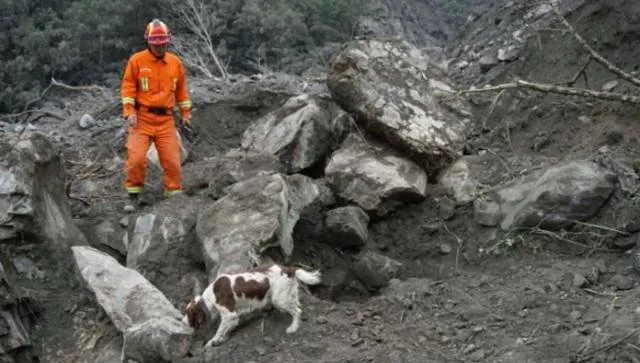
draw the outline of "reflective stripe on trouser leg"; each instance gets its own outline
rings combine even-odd
[[[165,194],[170,194],[181,191],[181,176],[180,153],[180,148],[174,123],[172,121],[157,127],[155,137],[155,143],[160,163],[163,169],[163,182],[165,190]]]
[[[125,186],[128,193],[141,193],[144,186],[147,163],[147,159],[146,154],[150,144],[153,131],[149,126],[139,121],[136,128],[129,127],[127,138],[127,157],[126,166],[127,174]]]

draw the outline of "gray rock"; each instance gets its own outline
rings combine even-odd
[[[390,280],[399,276],[402,267],[401,263],[388,257],[372,251],[365,251],[357,256],[356,260],[353,264],[353,270],[356,277],[368,288],[372,290],[378,289],[388,285]]]
[[[592,161],[604,168],[609,170],[617,175],[618,187],[624,197],[628,198],[636,194],[640,189],[640,178],[634,169],[634,159],[622,159],[613,154],[612,150],[608,146],[604,146],[599,148]]]
[[[501,179],[504,167],[496,157],[487,153],[483,155],[470,155],[464,156],[445,169],[441,176],[439,177],[438,182],[448,194],[452,196],[458,205],[466,204],[473,201],[489,187],[497,181]]]
[[[507,230],[513,227],[529,227],[538,226],[542,228],[559,228],[571,223],[575,220],[582,221],[592,217],[600,208],[609,197],[615,186],[615,175],[593,163],[589,161],[574,161],[550,168],[531,186],[525,198],[512,209],[506,211],[504,220],[500,223],[503,230]]]
[[[456,213],[456,205],[454,201],[448,197],[444,196],[445,197],[437,198],[436,200],[439,210],[439,214],[442,219],[446,221],[450,220],[454,218]]]
[[[474,220],[479,224],[484,226],[493,227],[498,226],[504,217],[504,215],[502,212],[500,204],[495,201],[491,200],[486,200],[482,198],[474,200],[474,207],[473,216]]]
[[[123,336],[122,361],[129,359],[133,359],[140,362],[171,362],[178,358],[185,356],[190,346],[191,342],[190,328],[183,323],[179,321],[168,319],[150,319],[130,327],[124,332]]]
[[[16,256],[12,261],[14,268],[18,274],[31,274],[34,269],[36,268],[35,264],[31,259],[21,256]]]
[[[117,329],[124,334],[125,339],[123,351],[125,356],[140,354],[157,357],[169,361],[173,358],[186,355],[193,330],[186,325],[180,322],[182,315],[161,292],[140,274],[136,271],[120,265],[115,259],[92,247],[80,246],[75,246],[71,248],[75,259],[77,273],[95,295],[96,299]]]
[[[482,73],[486,73],[494,67],[499,64],[498,60],[495,55],[490,54],[486,54],[482,56],[481,56],[479,60],[478,61],[479,66]]]
[[[47,242],[48,246],[62,255],[67,256],[69,246],[79,244],[87,244],[85,236],[73,222],[65,190],[65,176],[61,158],[51,143],[42,134],[32,133],[21,135],[9,135],[0,140],[0,153],[3,157],[3,161],[0,165],[0,240],[14,238],[23,233],[34,234]]]
[[[586,278],[586,277],[581,274],[577,273],[574,273],[573,275],[573,279],[572,283],[574,287],[584,287],[588,285],[589,285],[589,281]]]
[[[21,350],[30,351],[34,343],[31,336],[30,325],[27,317],[24,313],[25,308],[31,309],[28,312],[35,315],[40,313],[35,300],[20,289],[17,289],[7,277],[2,263],[0,263],[0,361],[4,353]]]
[[[401,157],[390,149],[365,141],[360,137],[351,133],[340,148],[334,152],[325,170],[325,176],[329,184],[335,192],[343,198],[359,206],[368,213],[378,216],[382,216],[403,204],[422,200],[426,197],[427,179],[426,173],[416,163]]]
[[[439,245],[439,252],[444,255],[447,255],[451,253],[452,251],[452,246],[446,243],[443,243]]]
[[[342,125],[341,122],[348,123],[348,116],[331,118],[333,114],[338,113],[338,116],[345,115],[344,111],[337,111],[338,107],[332,104],[326,105],[319,100],[306,94],[290,98],[280,109],[270,113],[256,121],[247,128],[242,139],[242,148],[272,154],[278,157],[287,172],[293,173],[299,172],[312,166],[323,160],[333,147],[341,141],[341,133],[346,129],[347,125]],[[336,128],[337,132],[332,128]]]
[[[499,61],[508,62],[513,61],[518,59],[520,54],[520,49],[519,47],[515,45],[511,45],[506,48],[500,48],[498,51],[498,55],[497,57]]]
[[[195,230],[198,214],[205,204],[205,200],[200,197],[189,197],[183,195],[173,197],[155,205],[152,211],[132,216],[132,227],[129,235],[126,266],[139,272],[152,283],[167,294],[171,301],[177,302],[184,300],[182,293],[189,291],[190,287],[186,286],[178,289],[181,278],[188,272],[194,269],[195,264],[203,262],[199,245],[196,239]]]
[[[614,286],[615,286],[617,290],[625,291],[627,290],[631,290],[635,285],[635,280],[630,276],[626,276],[618,274],[615,274],[611,279],[610,283]]]
[[[524,176],[516,181],[496,190],[489,192],[474,201],[474,219],[484,226],[496,226],[500,224],[504,218],[506,212],[515,208],[520,202],[526,198],[533,186],[538,174]]]
[[[582,221],[592,217],[606,201],[613,190],[615,183],[616,175],[590,161],[570,161],[523,177],[513,182],[508,185],[485,194],[474,202],[474,219],[481,224],[495,227],[497,220],[503,230],[519,227],[538,227],[548,229],[555,229],[570,225],[574,220]]]
[[[350,265],[341,252],[326,245],[326,248],[320,248],[322,259],[322,270],[323,280],[321,285],[317,286],[314,290],[317,291],[319,297],[325,299],[334,300],[339,298],[346,290],[350,282],[353,282],[353,275],[350,270]]]
[[[88,114],[84,114],[78,121],[78,125],[80,129],[86,129],[90,127],[95,124],[95,121],[92,116]]]
[[[610,92],[614,90],[619,84],[620,83],[616,80],[611,80],[613,81],[609,81],[604,84],[601,89],[605,92]]]
[[[92,361],[94,363],[119,363],[121,362],[123,342],[123,336],[116,336],[96,354]]]
[[[208,190],[210,195],[217,199],[224,194],[224,189],[229,186],[238,182],[260,175],[267,175],[284,172],[284,169],[276,156],[263,152],[244,151],[240,149],[232,149],[223,155],[218,155],[205,160],[186,164],[182,171],[185,176],[184,190],[193,191],[204,188]]]
[[[325,242],[333,246],[340,248],[361,248],[366,243],[368,236],[368,229],[369,217],[361,208],[353,206],[347,206],[338,208],[328,211],[325,219],[326,229]]]
[[[121,226],[119,221],[108,219],[104,219],[95,224],[87,226],[86,231],[87,235],[92,241],[109,247],[117,251],[124,256],[126,256],[129,243],[126,234],[126,229]]]
[[[353,114],[362,128],[381,137],[391,145],[422,164],[428,171],[438,172],[453,159],[461,156],[472,115],[469,106],[464,99],[457,96],[444,70],[431,62],[420,50],[404,41],[361,40],[347,43],[335,58],[331,68],[328,84],[329,89],[334,99],[347,111]]]
[[[285,256],[289,256],[293,250],[292,230],[299,219],[302,211],[310,204],[323,201],[327,196],[326,187],[310,178],[302,176],[290,179],[281,174],[257,176],[240,182],[228,187],[225,196],[204,209],[199,215],[196,227],[197,236],[203,247],[205,263],[209,272],[209,278],[213,278],[217,273],[242,270],[255,263],[259,263],[262,252],[270,247],[279,247]]]

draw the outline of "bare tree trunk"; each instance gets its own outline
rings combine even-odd
[[[206,51],[213,60],[222,78],[225,79],[229,77],[226,70],[220,61],[215,52],[209,29],[210,24],[204,19],[208,19],[211,17],[214,10],[207,7],[202,0],[186,0],[179,5],[178,6],[178,10],[181,16],[180,18],[205,46]]]

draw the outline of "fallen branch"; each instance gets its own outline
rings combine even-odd
[[[54,86],[65,89],[69,90],[78,91],[105,91],[104,87],[98,86],[99,85],[77,86],[73,86],[62,83],[56,80],[52,77],[51,80],[51,85]]]
[[[7,119],[14,118],[37,112],[45,115],[53,117],[57,119],[64,120],[64,117],[54,113],[50,111],[42,110],[29,110],[28,108],[34,103],[42,99],[45,95],[52,87],[56,87],[68,90],[79,91],[102,91],[106,90],[103,87],[95,85],[83,86],[74,86],[68,85],[58,81],[52,77],[49,85],[41,92],[39,96],[27,102],[24,107],[22,112],[0,116],[0,119]]]
[[[38,109],[32,109],[34,110],[29,110],[14,114],[12,114],[0,116],[0,119],[9,119],[18,117],[33,113],[39,113],[43,115],[52,117],[60,120],[64,120],[66,119],[62,116],[56,113],[50,111]]]
[[[573,223],[584,226],[593,228],[605,230],[619,234],[624,235],[629,237],[630,233],[623,231],[618,230],[614,228],[609,227],[585,222],[574,220]]]
[[[489,87],[465,90],[459,91],[459,94],[474,93],[497,91],[499,90],[520,88],[533,90],[546,93],[553,93],[599,99],[611,101],[616,101],[633,104],[640,104],[640,97],[616,93],[595,91],[585,89],[570,87],[566,87],[549,84],[532,82],[521,80],[517,80],[512,82]]]
[[[601,292],[588,288],[583,288],[583,291],[597,296],[606,297],[616,297],[617,295],[613,293],[605,292]]]
[[[566,83],[568,87],[573,87],[578,80],[580,76],[584,76],[583,77],[585,81],[585,86],[588,87],[588,77],[586,73],[586,69],[587,67],[591,62],[592,58],[593,59],[590,55],[587,60],[583,66],[577,71],[570,81]]]
[[[494,112],[497,105],[498,101],[500,98],[505,92],[505,90],[501,90],[494,98],[491,104],[488,112],[482,122],[482,129],[485,130],[487,129],[487,122]]]
[[[564,237],[554,232],[543,229],[538,227],[535,227],[530,230],[531,233],[545,236],[553,238],[581,248],[588,249],[591,247]],[[611,252],[613,251],[605,248],[594,247],[593,250],[604,252]]]
[[[583,356],[576,359],[574,363],[580,363],[588,361],[594,358],[595,355],[600,352],[607,351],[613,348],[622,343],[626,340],[640,332],[640,327],[631,331],[620,338],[614,341],[599,347],[586,354]]]
[[[555,13],[567,29],[586,51],[590,54],[593,59],[601,64],[611,72],[615,74],[628,81],[636,86],[640,86],[640,79],[637,78],[614,65],[608,61],[598,53],[587,43],[585,39],[580,36],[573,27],[566,19],[561,13],[556,4],[552,0],[551,3],[555,12]]]
[[[600,332],[604,326],[609,319],[617,301],[618,301],[619,297],[614,295],[607,311],[607,312],[598,324]],[[588,340],[579,351],[577,356],[579,357],[586,351],[590,348],[592,343],[596,336],[596,334],[592,334]]]

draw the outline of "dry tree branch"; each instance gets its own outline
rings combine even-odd
[[[570,81],[565,84],[568,84],[566,85],[571,87],[575,85],[575,84],[578,80],[580,76],[584,76],[583,77],[585,81],[585,84],[588,88],[588,77],[586,73],[586,69],[591,62],[592,58],[593,59],[590,55],[587,60],[583,66],[577,71]]]
[[[562,23],[578,42],[590,55],[593,59],[601,64],[611,72],[630,82],[636,86],[640,86],[640,79],[637,78],[614,65],[608,61],[592,48],[577,32],[561,13],[554,1],[550,1],[555,13]]]
[[[81,86],[74,86],[68,85],[58,81],[52,77],[49,85],[41,92],[39,96],[27,102],[24,107],[22,112],[0,116],[0,119],[9,119],[18,117],[26,115],[32,113],[40,113],[58,119],[62,120],[66,119],[62,116],[53,112],[44,110],[28,110],[29,106],[40,100],[44,98],[45,94],[53,87],[56,87],[68,90],[77,91],[102,91],[106,90],[102,87],[97,85]]]
[[[539,235],[545,236],[564,242],[577,247],[585,249],[585,250],[590,248],[590,246],[586,245],[564,237],[557,233],[537,227],[529,229],[529,233]],[[605,252],[613,252],[610,250],[605,248],[597,247],[593,247],[593,249],[598,251]]]
[[[59,120],[64,120],[66,119],[62,116],[53,112],[49,111],[36,109],[31,109],[33,110],[28,110],[21,112],[13,114],[4,115],[0,116],[0,119],[8,119],[15,118],[33,113],[38,113],[55,118]]]
[[[455,266],[455,273],[457,274],[458,272],[459,258],[461,250],[463,246],[464,241],[449,229],[447,225],[443,222],[442,224],[447,232],[455,238],[458,246],[456,251]]]
[[[68,85],[58,81],[52,77],[50,86],[54,86],[69,90],[80,91],[105,91],[104,87],[96,85],[80,86],[74,86]]]
[[[616,93],[595,91],[591,90],[572,87],[564,87],[551,84],[531,82],[523,80],[515,80],[517,81],[488,87],[458,91],[462,94],[473,93],[488,92],[507,89],[513,89],[517,88],[528,89],[548,93],[554,93],[567,95],[602,99],[612,101],[616,101],[633,104],[640,104],[640,97]]]
[[[574,220],[573,223],[585,226],[608,231],[627,236],[631,235],[630,234],[630,233],[613,228],[601,225],[584,222],[580,221]]]
[[[600,352],[607,351],[622,343],[626,340],[639,333],[640,333],[640,328],[636,328],[629,332],[623,336],[609,343],[594,349],[590,352],[575,360],[576,363],[586,362],[594,358],[595,355]]]
[[[515,80],[514,82],[506,83],[494,86],[459,91],[459,94],[500,91],[507,89],[527,89],[547,93],[551,93],[592,98],[634,104],[640,104],[640,97],[618,93],[608,92],[603,92],[580,88],[559,86],[552,84],[532,82],[523,80]],[[640,79],[628,73],[609,62],[589,45],[576,31],[573,27],[560,12],[555,1],[551,0],[549,2],[553,8],[555,13],[567,29],[584,49],[589,53],[589,59],[573,77],[567,84],[571,87],[581,75],[585,77],[585,81],[587,81],[585,70],[589,63],[594,60],[603,65],[607,70],[637,86],[640,86]]]
[[[487,122],[492,115],[498,103],[498,101],[503,94],[504,94],[505,90],[501,90],[494,98],[490,106],[489,110],[487,114],[484,118],[482,122],[482,128],[483,130],[487,129]]]
[[[202,0],[186,0],[182,5],[178,7],[178,11],[181,16],[180,18],[204,45],[207,52],[216,65],[223,79],[227,79],[228,75],[225,69],[222,65],[214,50],[213,42],[211,41],[212,37],[209,31],[209,25],[205,18],[211,17],[211,10],[207,8]]]
[[[191,46],[188,44],[184,44],[182,40],[176,39],[173,43],[174,48],[178,53],[182,55],[182,59],[184,63],[188,66],[198,70],[204,74],[207,78],[211,79],[215,78],[212,72],[208,69],[206,60],[202,56],[197,46]]]

